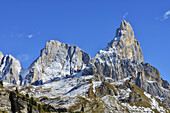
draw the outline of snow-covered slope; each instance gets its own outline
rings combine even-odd
[[[49,104],[57,109],[60,108],[65,109],[69,112],[83,111],[86,112],[103,112],[108,113],[108,112],[112,113],[119,112],[128,112],[132,113],[137,112],[142,112],[146,113],[151,112],[156,112],[169,113],[168,109],[162,104],[156,98],[145,92],[144,92],[138,87],[134,84],[130,83],[130,78],[128,78],[115,82],[107,83],[109,82],[100,81],[93,75],[86,75],[88,76],[83,76],[71,78],[68,78],[60,80],[45,84],[41,86],[33,86],[27,85],[18,87],[19,92],[24,94],[28,94],[31,96],[40,100],[40,103],[44,103]],[[12,89],[15,90],[15,86],[8,86],[8,89]]]

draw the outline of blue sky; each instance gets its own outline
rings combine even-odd
[[[106,47],[107,43],[113,39],[115,35],[115,31],[120,25],[121,20],[124,19],[129,22],[132,26],[134,30],[136,38],[140,43],[143,51],[144,57],[144,61],[149,63],[155,67],[159,69],[162,77],[170,82],[170,14],[170,0],[102,0],[14,0],[0,0],[0,50],[4,54],[11,54],[15,57],[21,61],[21,65],[26,69],[40,54],[40,50],[44,47],[46,42],[50,40],[57,40],[72,45],[76,45],[86,52],[90,54],[91,57],[94,57],[98,50]]]

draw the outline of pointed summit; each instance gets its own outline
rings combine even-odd
[[[128,25],[131,25],[128,23],[123,19],[121,22],[120,29],[125,30],[126,30]]]
[[[131,64],[135,65],[137,64],[141,64],[143,61],[143,54],[139,43],[136,39],[134,35],[134,33],[130,24],[124,20],[121,23],[120,27],[117,29],[115,37],[109,44],[108,42],[108,46],[102,50],[99,51],[94,58],[93,58],[91,71],[92,75],[103,76],[111,77],[111,78],[115,80],[115,81],[120,80],[129,76],[133,76],[132,74],[134,70],[130,70],[132,66]],[[133,75],[136,76],[136,75],[137,74]]]
[[[129,23],[124,20],[122,20],[120,26],[116,31],[116,33],[115,37],[121,37],[123,35],[129,35],[129,37],[134,38],[134,33],[132,28],[130,24],[131,23]]]
[[[127,22],[123,19],[121,22],[120,28],[118,29],[125,30],[133,30],[129,22]]]
[[[122,58],[134,60],[138,62],[142,62],[143,60],[143,54],[139,43],[136,39],[134,35],[134,32],[130,24],[124,20],[122,20],[121,23],[120,28],[117,29],[116,32],[115,38],[109,43],[108,44],[107,49],[108,47],[108,51],[109,50],[113,49],[115,53],[121,56],[122,56]]]

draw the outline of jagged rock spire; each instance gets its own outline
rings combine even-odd
[[[115,53],[121,56],[122,56],[122,58],[134,60],[137,62],[142,62],[143,60],[143,54],[139,43],[136,39],[134,35],[133,29],[132,28],[130,24],[124,20],[122,20],[120,27],[116,30],[116,34],[114,39],[109,43],[108,44],[107,49],[109,50],[114,49]]]
[[[131,26],[128,22],[127,22],[124,20],[121,21],[120,29],[122,30],[126,30],[132,27]]]

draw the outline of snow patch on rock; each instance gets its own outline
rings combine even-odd
[[[110,84],[117,85],[122,85],[126,80],[130,80],[132,76],[130,76],[128,77],[115,82],[113,82]]]
[[[101,85],[102,83],[102,81],[94,81],[92,82],[93,86],[93,91],[95,94],[96,88],[95,90],[96,87]]]

